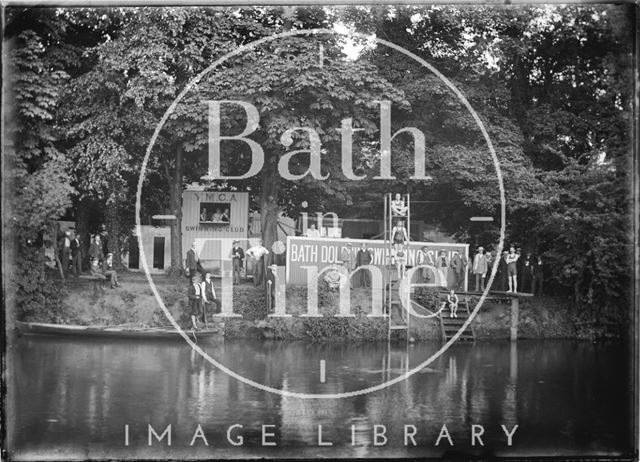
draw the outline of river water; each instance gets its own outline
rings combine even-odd
[[[128,341],[26,336],[17,339],[9,351],[8,442],[11,455],[16,459],[157,458],[338,457],[395,457],[489,455],[513,456],[556,455],[629,455],[632,436],[632,385],[626,351],[624,345],[565,341],[533,341],[456,344],[418,373],[401,382],[378,391],[340,399],[305,399],[286,397],[255,388],[225,374],[180,341]],[[241,341],[216,341],[202,346],[211,356],[243,376],[275,388],[306,393],[341,393],[377,385],[421,363],[439,348],[438,344],[394,345],[389,352],[386,343],[326,344]],[[159,435],[171,424],[171,447],[166,433],[160,443],[153,436],[149,447],[149,427]]]

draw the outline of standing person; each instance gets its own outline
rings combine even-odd
[[[82,272],[82,255],[80,242],[75,233],[70,245],[72,261],[72,271],[75,277],[78,277]]]
[[[90,260],[94,260],[99,263],[103,262],[104,256],[102,249],[102,245],[99,234],[96,234],[93,239],[90,245],[89,250],[89,254]]]
[[[373,259],[370,250],[366,246],[366,244],[362,241],[360,248],[357,253],[356,260],[356,267],[359,268],[366,265],[370,265]],[[358,282],[357,287],[363,287],[367,288],[371,287],[371,275],[369,269],[361,269],[358,273],[359,275],[357,279]]]
[[[207,215],[205,207],[201,208],[200,218],[200,222],[206,222],[207,220]]]
[[[478,247],[477,252],[474,258],[473,263],[473,273],[475,276],[475,291],[485,291],[485,278],[487,270],[487,260],[484,251],[484,247]]]
[[[456,294],[454,289],[452,288],[447,296],[447,303],[450,310],[450,318],[457,318],[457,312],[459,300],[457,294]]]
[[[515,248],[511,245],[509,253],[506,257],[507,268],[508,278],[508,292],[517,292],[517,262],[519,257],[515,252]]]
[[[533,269],[534,261],[531,253],[527,251],[527,253],[521,264],[522,272],[521,270],[522,284],[522,291],[528,293],[532,293],[532,289]]]
[[[64,235],[60,242],[61,252],[61,260],[62,269],[65,275],[69,274],[68,273],[69,266],[71,254],[71,244],[70,231],[66,230]]]
[[[429,265],[428,258],[428,248],[425,244],[417,253],[416,258],[418,265]],[[420,275],[421,281],[425,282],[429,282],[429,272],[428,268],[422,267],[424,268],[420,268]]]
[[[503,250],[502,254],[498,263],[498,267],[495,280],[496,284],[496,291],[506,291],[507,287],[507,268],[506,257],[509,253],[505,250]]]
[[[264,275],[265,261],[264,257],[270,253],[262,244],[262,240],[259,240],[257,244],[246,251],[246,256],[252,257],[254,259],[253,274],[253,281],[254,287],[264,282]]]
[[[450,264],[453,274],[453,288],[458,290],[463,280],[464,274],[462,271],[462,260],[461,255],[457,252],[453,252]]]
[[[407,262],[406,254],[403,250],[399,250],[395,255],[395,262],[397,270],[397,273],[398,279],[402,279],[404,277],[406,269],[406,260]]]
[[[449,263],[445,251],[441,250],[438,257],[436,261],[436,267],[439,275],[440,283],[440,287],[448,287],[448,269]]]
[[[213,287],[213,283],[210,272],[205,272],[205,278],[201,285],[201,293],[203,305],[203,316],[206,322],[207,307],[211,304],[216,304],[215,313],[220,313],[221,301],[217,298],[215,288]]]
[[[406,245],[408,241],[406,229],[404,227],[404,220],[398,220],[396,226],[392,227],[391,239],[393,243],[395,252],[397,252]]]
[[[274,264],[268,266],[266,274],[266,285],[268,301],[268,312],[275,312],[276,283],[276,278],[277,270],[278,266]]]
[[[341,259],[344,266],[348,272],[351,272],[354,268],[356,261],[355,248],[354,250],[351,242],[347,242],[346,247],[342,247],[341,254]]]
[[[232,259],[233,275],[233,284],[236,285],[240,284],[241,270],[243,268],[245,255],[244,250],[239,245],[239,241],[234,239],[230,255]]]
[[[102,265],[102,269],[105,277],[110,279],[111,287],[113,289],[120,286],[118,279],[116,270],[113,261],[113,253],[108,253],[106,258]]]
[[[195,330],[199,329],[197,321],[197,317],[201,315],[201,304],[202,298],[201,294],[200,277],[198,274],[195,274],[192,279],[191,283],[188,290],[188,295],[190,312],[190,316],[192,323],[192,328]]]
[[[544,277],[543,270],[543,261],[540,255],[535,259],[535,263],[533,267],[532,289],[532,293],[537,296],[543,296],[543,281]]]
[[[186,258],[185,266],[188,271],[188,276],[191,282],[198,271],[199,265],[199,256],[196,251],[196,245],[195,240],[192,244],[191,248],[187,251]]]

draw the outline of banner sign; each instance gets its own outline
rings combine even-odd
[[[389,256],[390,250],[388,243],[382,240],[323,238],[295,236],[288,236],[287,241],[287,263],[286,274],[287,284],[298,285],[306,283],[307,274],[304,266],[316,266],[319,272],[323,269],[333,264],[342,263],[351,271],[355,269],[356,255],[363,242],[371,252],[373,260],[371,264],[379,267],[383,271],[386,264],[390,264],[391,260]],[[449,263],[455,253],[468,258],[468,244],[421,242],[410,242],[407,254],[407,267],[414,267],[418,262],[435,266],[438,255],[443,251]],[[418,257],[420,250],[425,247],[424,259]],[[452,270],[449,266],[448,270]]]

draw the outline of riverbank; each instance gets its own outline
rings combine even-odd
[[[339,295],[337,291],[331,291],[321,285],[319,291],[319,312],[323,317],[300,317],[306,310],[306,287],[287,288],[286,311],[293,316],[289,318],[268,318],[264,293],[248,281],[234,287],[234,309],[242,318],[226,319],[224,323],[224,335],[229,338],[267,338],[293,340],[334,341],[364,341],[387,340],[387,320],[379,318],[369,318],[371,292],[367,289],[353,289],[351,295],[351,312],[356,316],[351,318],[334,317],[338,309]],[[67,282],[60,309],[53,313],[39,313],[25,317],[25,321],[86,325],[153,327],[169,326],[169,322],[154,297],[144,274],[129,272],[121,276],[121,287],[112,290],[106,285],[103,294],[96,292],[92,281],[85,279],[71,279]],[[518,337],[524,339],[593,339],[614,336],[606,330],[595,330],[592,325],[585,325],[573,315],[566,300],[544,297],[521,300]],[[509,339],[510,304],[487,300],[472,323],[477,340]],[[153,279],[167,309],[180,325],[186,327],[190,325],[189,312],[186,294],[187,278],[170,278],[165,275],[154,275]],[[416,341],[439,340],[441,335],[438,317],[428,319],[412,319],[409,336]],[[219,291],[220,280],[214,282]]]

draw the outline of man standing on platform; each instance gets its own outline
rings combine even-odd
[[[269,254],[269,251],[262,245],[262,241],[260,239],[257,244],[246,251],[246,255],[254,259],[253,280],[254,286],[263,283],[264,275],[264,267],[265,263],[264,256]]]
[[[535,259],[535,263],[533,266],[532,288],[531,292],[538,297],[543,295],[543,281],[544,277],[543,270],[543,262],[541,256],[539,256]]]
[[[232,258],[233,270],[233,284],[237,286],[240,282],[241,272],[245,256],[244,250],[239,246],[239,240],[233,240],[233,246],[230,253],[230,257]]]
[[[450,265],[453,271],[454,279],[453,284],[453,288],[457,290],[461,289],[464,282],[464,274],[463,261],[461,256],[459,252],[454,252],[452,256]]]
[[[485,278],[487,270],[487,260],[484,251],[484,247],[478,247],[477,252],[474,258],[473,263],[473,273],[475,276],[475,291],[485,291]]]
[[[531,253],[527,252],[526,256],[523,260],[521,265],[522,271],[521,270],[522,278],[522,292],[528,293],[532,293],[532,287],[531,287],[533,276],[533,267],[534,261]]]
[[[372,260],[372,255],[364,242],[362,242],[360,248],[357,253],[356,262],[356,267],[359,268],[363,266],[371,264]],[[371,275],[369,269],[363,269],[358,272],[357,283],[357,287],[363,287],[367,288],[371,287]]]

